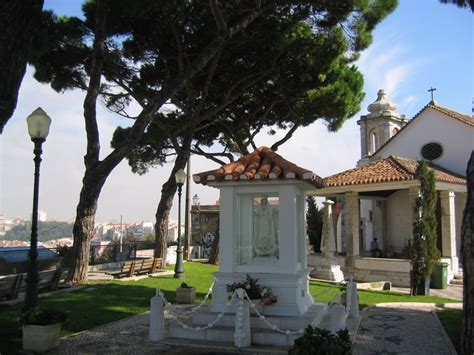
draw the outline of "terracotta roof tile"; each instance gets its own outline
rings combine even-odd
[[[193,175],[193,178],[196,183],[206,184],[210,181],[243,181],[273,179],[293,179],[304,180],[313,184],[318,188],[323,187],[323,179],[311,171],[300,167],[286,160],[266,146],[260,148],[234,162],[224,165],[217,169],[208,171]]]
[[[326,187],[370,184],[397,181],[415,180],[416,169],[419,161],[400,157],[391,156],[385,159],[378,160],[368,165],[342,172],[325,178],[324,183]],[[445,169],[434,164],[429,163],[429,169],[434,170],[436,181],[458,184],[466,184],[465,177]]]
[[[394,139],[404,130],[417,118],[418,118],[420,114],[428,108],[434,109],[445,114],[449,117],[455,119],[471,126],[474,126],[474,118],[464,114],[448,109],[437,104],[432,102],[430,102],[422,108],[413,118],[394,135],[389,139],[382,145],[381,145],[377,151],[372,154],[372,157],[378,153]]]

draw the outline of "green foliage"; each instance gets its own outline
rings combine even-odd
[[[251,276],[247,274],[245,281],[235,282],[229,285],[226,285],[227,292],[232,293],[240,288],[246,291],[250,299],[254,300],[255,299],[260,299],[263,297],[270,297],[271,293],[271,289],[267,287],[259,285],[258,282],[259,279],[252,278]]]
[[[144,174],[149,167],[163,164],[169,154],[173,154],[176,146],[170,139],[179,139],[187,128],[194,130],[194,141],[200,144],[211,145],[216,139],[231,151],[242,152],[242,145],[248,145],[249,132],[276,125],[281,128],[308,125],[318,119],[325,119],[330,130],[338,130],[345,120],[358,112],[363,98],[363,78],[353,63],[359,52],[369,45],[373,28],[397,6],[397,0],[357,1],[265,1],[257,2],[266,10],[244,30],[225,41],[215,59],[173,94],[170,100],[179,110],[156,114],[154,124],[146,128],[147,132],[138,146],[127,157],[134,172]],[[105,78],[101,90],[102,101],[111,111],[126,116],[129,105],[135,100],[144,108],[170,83],[191,67],[197,56],[217,37],[216,24],[208,3],[168,0],[131,3],[126,0],[115,0],[109,2],[103,73]],[[92,0],[83,5],[84,19],[73,17],[58,17],[46,11],[30,60],[36,70],[35,77],[42,82],[48,82],[57,92],[74,88],[87,89],[92,49],[91,37],[94,32],[96,5]],[[246,17],[255,6],[255,1],[220,2],[219,4],[229,27]],[[127,144],[129,129],[120,129],[115,133],[112,145],[117,149]]]
[[[65,319],[65,314],[62,312],[57,310],[44,308],[38,306],[31,309],[21,314],[20,320],[20,324],[25,325],[49,325],[58,323],[62,323]]]
[[[436,231],[437,227],[436,212],[437,195],[435,185],[435,179],[434,172],[428,168],[427,161],[421,160],[417,168],[416,176],[420,183],[420,194],[416,202],[415,213],[418,217],[413,224],[413,238],[407,241],[406,250],[412,262],[412,294],[416,294],[418,286],[426,278],[430,277],[434,267],[440,261],[440,252],[437,247],[437,235]]]
[[[313,248],[314,252],[320,252],[321,238],[322,234],[323,220],[323,209],[319,209],[316,204],[315,198],[312,196],[308,196],[306,200],[307,201],[306,224],[309,241]]]
[[[352,354],[351,347],[352,346],[347,329],[338,331],[337,334],[332,334],[328,329],[320,329],[309,325],[305,330],[304,334],[300,338],[296,339],[293,346],[289,349],[288,354],[291,355],[336,355]]]
[[[51,240],[64,238],[71,237],[72,233],[73,223],[50,221],[44,222],[39,222],[38,236],[38,240],[43,242]],[[5,233],[4,240],[10,240],[29,241],[31,237],[31,222],[25,222],[24,224],[20,224],[15,226],[10,230]]]

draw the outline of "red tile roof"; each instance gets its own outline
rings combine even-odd
[[[416,169],[419,161],[400,157],[391,156],[385,159],[378,160],[368,165],[342,172],[325,178],[324,183],[326,187],[370,184],[397,181],[416,180]],[[429,163],[429,168],[435,172],[435,181],[466,185],[466,178],[460,175],[440,167],[434,164]]]
[[[193,175],[193,178],[196,183],[206,184],[210,181],[244,181],[255,180],[278,179],[295,179],[307,181],[319,188],[323,187],[322,178],[315,174],[311,171],[300,167],[286,160],[269,148],[267,147],[260,147],[260,148],[234,162],[224,165],[217,169]]]
[[[445,114],[446,115],[451,118],[472,126],[474,126],[474,118],[470,116],[448,109],[437,104],[431,101],[426,105],[404,126],[394,135],[389,139],[382,145],[381,145],[377,151],[372,154],[373,156],[380,152],[384,147],[396,137],[412,123],[415,119],[419,117],[421,113],[425,111],[427,108],[431,108]]]

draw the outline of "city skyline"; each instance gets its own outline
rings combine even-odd
[[[364,75],[366,96],[361,106],[361,111],[345,123],[341,130],[330,134],[322,123],[318,122],[297,131],[292,140],[281,147],[278,153],[298,165],[312,170],[322,177],[353,167],[360,157],[359,130],[356,122],[366,111],[367,105],[374,101],[378,90],[384,88],[390,100],[399,106],[398,111],[410,119],[431,100],[430,87],[436,88],[434,99],[441,105],[471,115],[473,72],[472,68],[473,28],[471,11],[451,5],[444,5],[435,0],[410,1],[402,0],[398,8],[376,28],[372,45],[362,54],[356,65]],[[31,214],[33,171],[33,145],[26,130],[26,117],[40,105],[52,118],[50,135],[43,146],[44,150],[41,174],[40,209],[46,211],[53,220],[74,220],[83,173],[83,156],[85,152],[85,134],[82,113],[83,92],[71,91],[61,94],[56,93],[46,85],[39,84],[32,77],[33,69],[29,67],[21,88],[17,109],[0,139],[1,170],[0,177],[0,211],[10,219],[20,216],[27,217]],[[96,222],[103,223],[123,217],[124,221],[153,221],[162,185],[172,170],[170,164],[154,169],[144,176],[133,175],[125,160],[114,171],[106,182],[99,201]],[[98,112],[102,147],[101,158],[110,152],[110,140],[115,127],[131,125],[126,119],[117,117],[100,107]],[[58,15],[77,14],[81,1],[57,1],[45,0],[45,7],[57,11]],[[202,204],[214,204],[218,197],[218,190],[191,183],[191,196],[198,194]],[[217,165],[200,157],[193,157],[191,169],[193,173],[214,169]],[[270,145],[276,138],[261,134],[256,141],[261,145]],[[170,215],[176,219],[176,202]]]

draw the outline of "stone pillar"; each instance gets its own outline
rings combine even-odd
[[[444,190],[440,192],[441,218],[441,225],[442,251],[442,257],[447,257],[451,259],[451,268],[455,273],[458,269],[458,259],[456,253],[456,238],[455,205],[455,197],[454,192]]]
[[[359,206],[359,198],[357,192],[346,192],[345,195],[345,224],[346,222],[345,229],[347,244],[347,261],[350,265],[345,266],[353,266],[351,259],[360,255],[359,240],[360,217]]]
[[[155,296],[151,298],[150,303],[150,320],[149,335],[149,339],[153,341],[160,341],[165,339],[165,329],[164,306],[164,301],[161,295],[160,289],[157,287]]]

